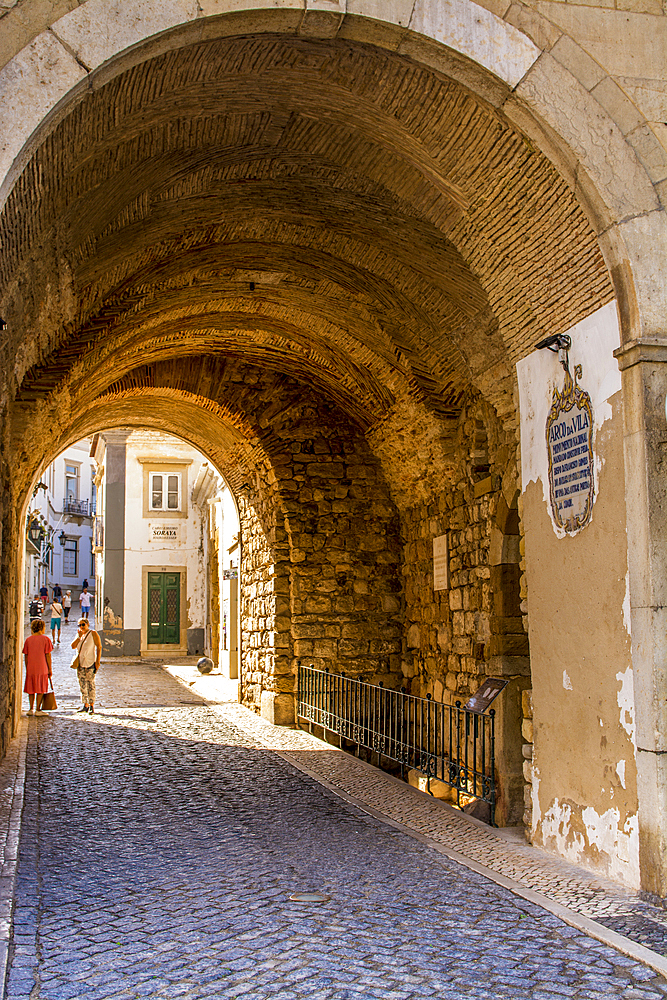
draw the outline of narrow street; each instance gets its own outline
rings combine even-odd
[[[651,969],[580,933],[549,913],[346,803],[216,712],[154,664],[103,664],[99,677],[99,715],[74,715],[78,702],[76,676],[68,667],[70,625],[54,655],[54,676],[60,711],[49,717],[24,720],[29,729],[26,780],[7,1000],[204,997],[285,1000],[309,997],[321,1000],[407,1000],[411,998],[629,998],[648,1000],[667,995],[667,983]],[[314,903],[289,900],[295,892],[322,892],[326,900]]]

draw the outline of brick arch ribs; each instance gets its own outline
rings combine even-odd
[[[614,281],[621,314],[623,340],[662,334],[666,289],[657,287],[647,244],[657,245],[665,239],[665,217],[656,183],[664,178],[667,159],[650,126],[636,106],[631,115],[640,124],[628,138],[623,118],[585,83],[593,61],[563,29],[522,4],[514,5],[502,18],[470,0],[454,0],[455,16],[443,13],[436,0],[416,0],[380,11],[374,0],[359,0],[353,12],[341,4],[331,11],[305,9],[301,0],[283,0],[279,9],[268,5],[239,12],[233,0],[220,0],[211,14],[197,6],[146,3],[139,12],[130,0],[119,0],[111,6],[102,0],[86,0],[68,12],[24,3],[17,23],[11,10],[0,29],[9,33],[5,50],[11,58],[0,70],[0,136],[0,200],[4,200],[46,128],[50,128],[92,84],[98,86],[152,56],[201,39],[246,34],[279,33],[328,41],[340,37],[396,51],[457,81],[497,109],[545,153],[576,192],[595,229]],[[594,79],[614,80],[604,66],[594,66]],[[559,38],[566,57],[550,53]],[[576,62],[584,68],[577,78]]]

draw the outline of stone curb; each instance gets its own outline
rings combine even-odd
[[[650,967],[667,979],[667,958],[645,947],[537,891],[526,886],[450,848],[389,817],[330,782],[304,764],[296,760],[294,752],[287,750],[279,750],[262,739],[261,735],[252,728],[247,731],[265,747],[275,753],[291,766],[305,774],[342,800],[389,826],[417,840],[443,856],[487,878],[494,883],[507,889],[520,898],[539,906],[572,927],[631,958]],[[197,685],[192,685],[175,671],[164,664],[164,669],[183,686],[199,695],[215,714],[224,714],[224,705],[210,701]],[[466,817],[472,829],[477,826],[489,833],[489,827],[472,817]],[[322,745],[322,749],[335,750],[331,745],[311,735],[311,738]],[[501,831],[493,830],[501,844],[504,839]],[[405,787],[418,794],[425,794],[409,786]],[[390,775],[384,775],[401,784],[399,780]],[[442,803],[443,807],[452,809],[447,803]],[[279,733],[281,727],[271,727]],[[376,770],[370,765],[365,764],[372,771]]]
[[[17,736],[10,745],[7,755],[0,764],[0,779],[4,800],[0,821],[0,850],[2,859],[0,867],[0,996],[5,996],[9,956],[9,945],[12,927],[16,878],[24,796],[26,769],[26,754],[28,738],[28,720],[21,718]]]

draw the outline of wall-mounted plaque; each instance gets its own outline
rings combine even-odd
[[[449,589],[449,570],[448,547],[448,537],[446,534],[433,538],[433,586],[435,591],[445,590]]]
[[[594,496],[594,463],[592,442],[593,430],[593,416],[590,395],[576,383],[582,374],[582,367],[578,364],[574,370],[574,380],[566,368],[563,390],[554,387],[551,406],[546,425],[546,433],[549,467],[548,471],[552,514],[557,525],[569,533],[573,533],[586,526],[591,519]]]
[[[155,542],[177,542],[179,537],[178,531],[178,527],[173,525],[159,524],[151,524],[151,540]]]
[[[230,567],[232,568],[223,569],[222,577],[224,581],[225,580],[238,579],[238,567]]]
[[[493,701],[508,683],[508,679],[490,677],[482,684],[480,688],[468,701],[464,706],[465,710],[474,712],[480,714],[484,713]]]

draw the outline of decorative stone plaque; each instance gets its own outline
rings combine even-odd
[[[566,366],[563,391],[554,388],[551,407],[547,420],[546,432],[549,466],[549,481],[552,515],[557,525],[569,533],[574,533],[587,525],[591,519],[594,496],[594,463],[592,443],[593,417],[590,395],[576,383],[582,374],[581,364],[574,368],[574,381]]]

